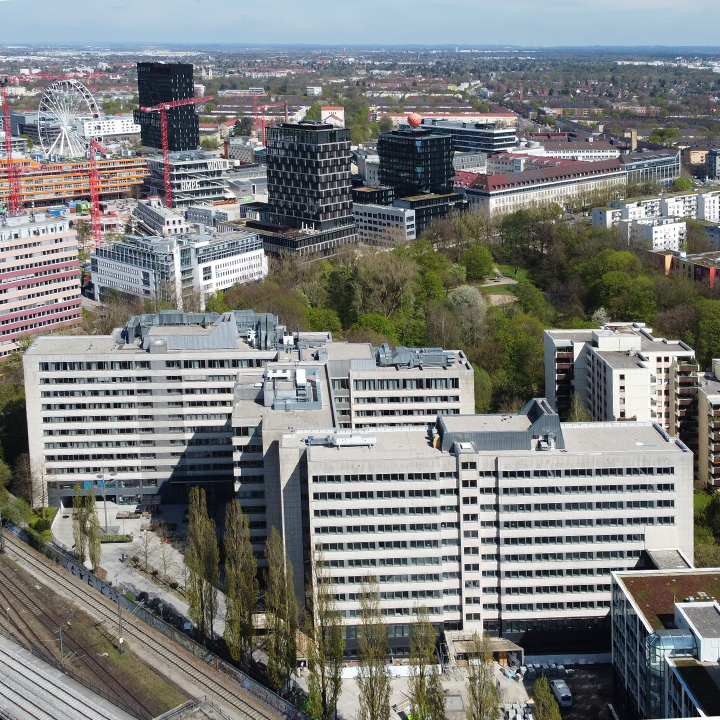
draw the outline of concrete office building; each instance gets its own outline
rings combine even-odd
[[[204,299],[218,290],[225,290],[235,284],[261,280],[268,275],[268,263],[261,240],[256,233],[246,230],[210,235],[203,232],[176,238],[126,236],[121,240],[104,244],[91,255],[91,270],[96,300],[109,288],[115,288],[126,294],[142,298],[163,299],[182,305],[184,292],[190,290],[201,293]]]
[[[720,708],[720,676],[717,669],[720,656],[720,606],[715,598],[720,596],[719,568],[696,569],[683,553],[668,546],[667,550],[649,555],[655,569],[612,573],[612,650],[615,687],[613,706],[623,720],[635,718],[691,718],[716,716]]]
[[[78,324],[82,321],[80,283],[78,271],[78,247],[76,231],[70,228],[68,219],[35,211],[4,217],[0,225],[0,283],[3,287],[0,291],[0,359],[5,358],[18,347],[18,340],[21,336],[34,334],[56,328]]]
[[[627,173],[627,182],[641,184],[647,182],[657,182],[668,186],[676,179],[681,178],[681,149],[668,149],[666,150],[644,150],[640,152],[633,152],[621,155],[619,160],[623,168]]]
[[[248,221],[248,226],[258,231],[263,237],[266,251],[275,253],[288,252],[303,254],[333,254],[344,244],[357,241],[357,231],[352,210],[351,179],[350,131],[317,121],[303,121],[296,123],[285,123],[268,128],[267,147],[267,177],[269,221]]]
[[[353,211],[358,230],[359,242],[371,244],[400,244],[416,240],[416,230],[415,211],[408,208],[369,204],[360,205],[354,204]]]
[[[456,150],[453,155],[452,165],[456,172],[459,171],[483,173],[487,171],[487,167],[488,157],[486,153],[469,151],[458,151]]]
[[[653,337],[652,330],[641,323],[610,323],[597,330],[549,330],[544,332],[545,388],[548,402],[565,418],[574,394],[578,394],[595,421],[634,420],[655,422],[672,435],[678,435],[694,452],[698,449],[697,394],[699,370],[693,349],[683,342]]]
[[[193,205],[185,207],[185,218],[189,223],[198,224],[202,224],[211,227],[216,227],[221,223],[236,221],[238,213],[236,211],[210,205]]]
[[[201,203],[221,201],[234,199],[228,188],[227,172],[229,168],[229,161],[218,157],[212,153],[201,151],[170,153],[171,179],[171,191],[173,207],[181,207]],[[165,197],[164,172],[164,160],[162,154],[146,157],[149,176],[146,181],[154,195]]]
[[[184,63],[165,64],[140,61],[137,65],[139,107],[152,107],[164,102],[191,99],[195,97],[192,64]],[[171,152],[190,151],[198,150],[199,144],[199,118],[193,104],[167,109],[167,127],[169,148]],[[141,126],[141,143],[143,150],[162,149],[160,112],[144,112],[140,109],[133,111],[134,122]]]
[[[706,158],[706,174],[708,179],[720,179],[720,148],[710,148],[707,153]]]
[[[698,460],[697,477],[704,485],[716,488],[720,487],[720,359],[713,359],[711,371],[703,375],[699,380],[698,397]]]
[[[189,234],[191,228],[183,216],[164,206],[158,198],[151,198],[146,201],[140,201],[131,213],[142,229],[155,236],[184,235]]]
[[[111,140],[117,136],[126,136],[137,135],[141,133],[141,126],[135,122],[132,114],[128,114],[109,117],[103,116],[96,118],[80,118],[79,126],[79,131],[82,136],[86,138],[92,138],[101,137],[107,140]]]
[[[44,463],[51,502],[69,502],[75,482],[95,483],[103,474],[121,504],[152,503],[152,496],[185,499],[189,484],[203,483],[214,502],[238,496],[250,518],[251,540],[259,553],[271,526],[279,528],[294,567],[297,597],[304,597],[304,567],[311,547],[322,545],[348,631],[347,656],[356,655],[360,581],[368,572],[377,575],[393,656],[407,656],[413,608],[422,601],[439,629],[484,630],[522,643],[528,651],[583,650],[609,645],[610,572],[635,568],[643,550],[672,545],[692,554],[692,454],[654,423],[562,424],[545,400],[534,399],[517,415],[473,415],[473,370],[462,353],[435,348],[408,349],[332,343],[326,333],[289,333],[271,316],[236,310],[222,316],[169,313],[133,318],[109,337],[40,337],[24,356],[31,458]]]

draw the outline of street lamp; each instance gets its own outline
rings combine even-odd
[[[102,492],[104,504],[104,513],[105,523],[104,532],[107,533],[108,531],[107,503],[106,496],[106,477],[109,476],[113,477],[117,475],[117,472],[113,471],[112,472],[106,473],[97,474],[96,477],[102,480]]]

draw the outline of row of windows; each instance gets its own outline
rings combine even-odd
[[[354,380],[353,386],[355,391],[386,390],[391,390],[408,389],[412,390],[423,389],[459,389],[459,378],[406,378],[404,379],[372,379]],[[340,385],[334,384],[338,381],[333,380],[333,389],[343,389]]]
[[[335,508],[314,510],[314,517],[340,517],[374,516],[376,513],[378,516],[413,515],[430,515],[439,513],[439,507],[411,507],[381,507],[376,509],[364,507],[362,508],[352,508],[343,510]],[[457,506],[452,506],[454,511]]]
[[[439,547],[439,542],[436,538],[435,540],[413,540],[409,541],[403,540],[379,541],[368,541],[341,543],[343,542],[322,543],[321,548],[324,552],[333,551],[341,551],[345,550],[352,551],[374,550],[376,547],[381,550],[411,549],[434,549]],[[459,545],[458,539],[443,539],[442,546],[455,545]]]
[[[39,371],[44,372],[60,372],[111,370],[128,370],[151,369],[150,361],[131,361],[126,361],[46,362],[39,362]],[[266,359],[256,358],[245,358],[243,359],[192,360],[169,360],[164,363],[166,368],[206,369],[223,368],[233,368],[264,367]]]
[[[632,467],[630,468],[590,468],[531,470],[508,470],[502,471],[502,478],[557,477],[584,477],[619,476],[674,475],[675,467]]]
[[[643,534],[608,534],[606,535],[591,535],[563,536],[545,536],[532,538],[528,536],[504,538],[502,543],[506,545],[558,544],[598,543],[617,542],[641,542],[645,539]],[[488,538],[493,542],[495,542],[495,538]]]
[[[634,558],[640,556],[640,550],[611,550],[609,551],[589,551],[562,553],[543,553],[527,554],[503,555],[503,562],[532,562],[563,561],[561,560],[575,561]]]
[[[582,601],[560,602],[534,603],[509,603],[502,605],[505,612],[554,611],[565,610],[584,610],[610,608],[610,601]],[[481,620],[480,613],[469,613],[465,615],[467,620]],[[498,605],[494,603],[483,604],[483,609],[488,610],[498,610]]]
[[[432,473],[389,473],[367,474],[339,475],[318,475],[312,477],[312,482],[338,484],[342,482],[386,482],[409,481],[433,481],[438,479],[455,478],[456,473],[449,471],[448,472]]]
[[[316,528],[315,532],[319,534],[341,534],[345,533],[349,534],[360,533],[364,534],[368,533],[401,532],[430,532],[438,530],[438,523],[411,523],[409,524],[360,525],[354,526],[321,526]],[[448,524],[443,522],[441,527],[445,528]],[[453,527],[458,525],[454,522]]]
[[[503,495],[518,496],[544,494],[586,494],[595,492],[600,494],[631,492],[661,492],[674,491],[675,487],[674,483],[645,484],[609,485],[550,486],[518,487],[505,487],[501,490]]]
[[[510,504],[501,506],[502,512],[515,512],[519,513],[530,512],[541,512],[587,510],[594,510],[640,509],[657,507],[662,508],[674,508],[674,500],[634,500],[632,501],[603,501],[571,503],[560,503]],[[462,500],[476,500],[476,498],[465,498]],[[472,502],[467,503],[463,504],[477,504]]]

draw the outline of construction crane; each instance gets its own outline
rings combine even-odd
[[[181,100],[165,102],[159,104],[151,107],[141,107],[140,110],[144,112],[160,112],[164,175],[165,200],[167,208],[172,208],[171,178],[171,174],[169,152],[169,144],[167,124],[167,110],[177,107],[193,104],[203,103],[213,99],[214,95],[201,98],[192,98]]]
[[[288,102],[286,101],[282,103],[269,104],[261,106],[262,112],[262,133],[263,145],[265,145],[266,139],[265,111],[267,108],[278,107],[285,107],[285,122],[288,122]]]
[[[101,152],[107,156],[107,151],[96,141],[91,139],[89,145],[90,173],[89,178],[91,201],[91,211],[92,233],[95,240],[96,247],[101,247],[101,241],[100,212],[99,201],[99,192],[100,178],[97,167],[96,151]]]
[[[0,79],[0,93],[2,101],[3,125],[5,145],[7,173],[9,186],[9,196],[8,211],[10,215],[16,215],[21,212],[22,206],[20,199],[20,183],[17,166],[14,164],[12,156],[12,143],[11,128],[7,90],[8,78],[4,77]]]
[[[257,125],[258,121],[258,115],[257,98],[261,96],[267,96],[268,94],[266,91],[261,93],[252,93],[253,97],[254,113],[254,124]]]

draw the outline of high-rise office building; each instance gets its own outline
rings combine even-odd
[[[71,503],[75,484],[90,488],[109,472],[108,493],[121,504],[149,504],[155,495],[167,502],[184,500],[188,486],[202,484],[215,504],[236,496],[249,516],[251,540],[259,557],[271,526],[279,529],[294,567],[296,595],[304,597],[305,568],[311,549],[321,544],[346,624],[348,657],[357,651],[358,599],[363,575],[377,575],[393,656],[407,656],[413,607],[422,602],[440,630],[484,631],[521,643],[528,652],[609,650],[610,572],[635,568],[644,551],[675,546],[693,558],[692,453],[653,422],[562,423],[544,399],[531,400],[518,414],[473,415],[473,369],[462,352],[435,348],[394,348],[331,342],[327,333],[288,333],[274,316],[238,310],[221,316],[170,312],[133,318],[110,336],[38,338],[24,356],[31,460],[44,468],[36,482],[47,482],[51,504]]]
[[[193,64],[183,63],[166,64],[140,61],[137,65],[139,102],[140,107],[151,107],[161,103],[194,98]],[[199,119],[193,104],[167,109],[168,141],[170,152],[196,150],[199,145]],[[135,110],[133,114],[135,123],[141,125],[141,146],[147,149],[162,149],[160,113]]]
[[[381,133],[378,142],[378,152],[380,159],[380,167],[379,171],[381,184],[395,188],[396,197],[414,196],[424,193],[445,194],[453,191],[455,172],[453,164],[454,153],[453,138],[448,134],[438,133],[426,128],[412,128],[408,126],[395,131]]]
[[[380,158],[379,177],[381,185],[393,188],[395,199],[393,205],[415,211],[417,235],[428,226],[431,221],[446,216],[451,209],[465,204],[464,196],[454,192],[455,169],[453,165],[454,151],[453,138],[448,134],[437,133],[428,128],[404,126],[397,130],[380,134],[378,142],[378,153]]]
[[[352,208],[350,138],[350,130],[337,128],[330,124],[314,121],[302,121],[297,123],[286,123],[268,128],[267,147],[267,179],[269,214],[269,222],[252,221],[247,224],[263,234],[267,251],[278,252],[283,251],[330,254],[339,245],[357,240],[357,230]]]

